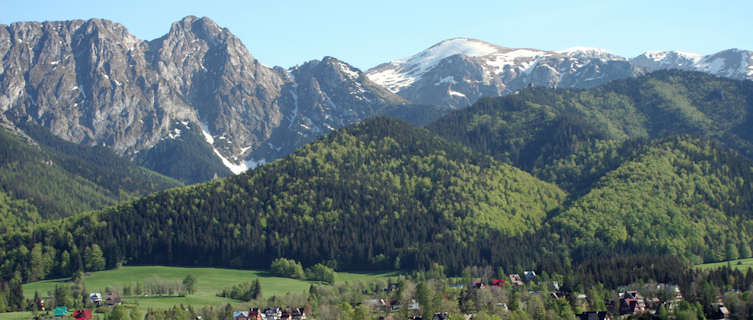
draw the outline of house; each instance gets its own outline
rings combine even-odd
[[[388,304],[387,303],[384,299],[367,299],[364,303],[366,306],[370,308],[374,312],[389,312],[390,309]]]
[[[730,312],[723,303],[717,303],[712,305],[713,307],[713,312],[711,315],[711,319],[725,319],[730,317]]]
[[[644,298],[638,292],[634,291],[628,291],[619,294],[620,302],[619,309],[620,315],[631,314],[638,314],[646,312],[646,307]]]
[[[121,299],[119,297],[116,293],[108,293],[106,297],[105,302],[108,305],[118,305],[121,303]]]
[[[533,281],[535,279],[536,275],[535,271],[524,271],[524,280],[527,282]]]
[[[252,308],[250,312],[249,313],[248,318],[251,320],[262,320],[262,314],[259,310],[259,308]]]
[[[492,280],[492,286],[503,287],[505,285],[506,281],[503,279],[494,279],[496,280]]]
[[[472,283],[473,287],[473,288],[480,289],[484,288],[486,286],[482,283],[484,282],[479,281],[475,281]]]
[[[247,311],[238,311],[233,313],[233,319],[236,320],[249,320],[249,312]]]
[[[592,311],[590,312],[586,312],[579,314],[575,315],[581,320],[611,320],[611,318],[607,312],[605,311],[600,311],[598,312]]]
[[[432,320],[445,320],[449,319],[449,316],[447,312],[442,312],[444,313],[435,313],[433,317],[432,316]]]
[[[59,318],[66,317],[68,313],[67,307],[63,306],[59,306],[61,307],[56,307],[53,314],[55,316],[53,317]]]
[[[399,283],[396,283],[390,282],[384,290],[385,293],[390,293],[398,289],[399,287]]]
[[[298,308],[293,308],[291,311],[291,320],[303,320],[307,319],[305,311],[306,310],[302,307]],[[382,302],[383,303],[384,303],[383,299]]]
[[[102,303],[102,297],[101,293],[94,292],[96,293],[92,293],[89,295],[89,299],[91,303],[97,306],[100,306]]]
[[[510,281],[513,286],[523,286],[524,284],[519,274],[510,274],[509,277],[510,277]]]
[[[73,313],[73,318],[76,320],[91,320],[92,318],[92,311],[91,309],[87,309],[85,310],[75,310]]]
[[[274,307],[270,308],[266,308],[263,312],[264,315],[262,317],[267,319],[268,320],[280,320],[282,315],[282,311],[281,308],[277,307]]]

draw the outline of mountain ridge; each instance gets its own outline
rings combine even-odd
[[[621,58],[601,49],[578,47],[557,51],[503,47],[470,38],[454,38],[443,41],[411,57],[401,60],[403,70],[390,61],[365,72],[331,56],[306,62],[292,68],[270,67],[263,65],[233,33],[206,17],[188,16],[173,23],[167,33],[157,39],[141,40],[130,34],[123,25],[103,19],[44,22],[16,22],[0,27],[0,122],[13,130],[28,122],[44,127],[65,140],[80,144],[107,146],[117,153],[187,183],[238,173],[286,155],[323,134],[376,115],[391,114],[400,116],[412,123],[426,123],[453,109],[466,107],[482,97],[507,95],[525,87],[589,88],[617,79],[628,78],[681,63],[681,58],[655,61],[663,55],[655,53],[641,60]],[[699,70],[736,78],[741,72],[753,75],[750,51],[726,51],[697,61]],[[191,147],[163,146],[186,122],[200,128],[205,142],[187,142]],[[185,152],[185,158],[198,160],[193,169],[201,174],[177,170],[188,166],[155,160],[168,150]],[[398,81],[391,84],[375,75],[378,70]]]
[[[753,79],[753,51],[730,49],[707,55],[702,55],[678,51],[649,51],[633,58],[627,58],[616,55],[604,49],[585,47],[574,47],[558,51],[523,48],[509,48],[474,39],[461,37],[442,41],[412,56],[384,63],[368,70],[367,75],[374,81],[415,103],[447,104],[457,108],[468,106],[483,96],[498,96],[512,93],[526,86],[537,86],[571,88],[589,88],[617,79],[632,77],[657,70],[674,69],[704,72],[735,79]],[[460,62],[465,64],[460,69],[455,65]]]

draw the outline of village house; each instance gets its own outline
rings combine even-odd
[[[92,311],[91,309],[87,309],[85,310],[75,310],[73,314],[73,318],[76,320],[91,320],[92,318]]]
[[[524,271],[524,275],[523,277],[526,282],[529,282],[534,280],[536,276],[536,275],[535,271]]]
[[[636,291],[627,291],[619,294],[619,302],[620,300],[619,311],[620,315],[631,314],[638,314],[643,313],[647,310],[646,307],[645,300],[641,294]]]
[[[249,319],[254,320],[262,320],[262,314],[259,309],[260,308],[254,308],[253,307],[249,313]]]
[[[519,274],[510,274],[509,276],[511,284],[514,286],[523,286],[524,284]]]
[[[233,319],[236,320],[249,320],[249,312],[247,311],[238,311],[233,313]]]
[[[282,315],[282,309],[278,307],[274,307],[270,308],[266,308],[263,312],[263,316],[262,317],[268,320],[280,320]]]
[[[730,317],[730,312],[728,308],[722,303],[720,302],[721,303],[716,303],[712,305],[713,307],[713,312],[711,316],[712,319],[725,319]]]
[[[592,311],[588,312],[586,312],[579,314],[575,315],[581,320],[611,320],[611,316],[605,311],[600,311],[598,312]]]

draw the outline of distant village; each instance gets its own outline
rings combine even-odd
[[[657,297],[646,298],[637,290],[622,290],[612,299],[604,301],[607,310],[582,312],[575,315],[582,320],[591,320],[624,319],[644,314],[655,315],[661,306],[668,312],[672,312],[683,299],[679,286],[659,283],[644,284],[646,290],[666,293],[662,300]],[[537,295],[541,297],[558,299],[564,296],[557,281],[550,281],[544,286],[553,290],[539,290],[529,289],[537,286],[527,286],[535,281],[537,274],[533,271],[526,271],[522,274],[510,274],[507,279],[492,279],[486,282],[480,281],[472,281],[470,290],[488,290],[495,287],[526,291],[528,295]],[[372,312],[372,319],[385,320],[410,319],[415,320],[425,320],[420,314],[421,305],[413,299],[406,305],[397,299],[391,298],[369,298],[360,303]],[[314,319],[310,314],[310,306],[252,308],[248,310],[237,310],[232,313],[232,320],[297,320]],[[34,319],[69,319],[82,320],[93,319],[92,309],[70,310],[63,305],[50,309],[45,308],[44,301],[40,301],[40,307],[45,314]],[[89,294],[88,301],[94,308],[115,306],[121,304],[121,298],[115,293],[103,293],[95,292]],[[712,319],[724,319],[730,317],[730,312],[720,299],[714,306],[714,313]],[[450,317],[447,312],[438,309],[430,320],[446,320]],[[575,297],[576,305],[586,305],[587,295],[578,293]],[[397,283],[391,283],[383,289],[386,296],[397,289]],[[497,307],[505,312],[509,312],[507,304],[498,302]],[[461,284],[452,284],[449,288],[460,289],[467,289]],[[474,319],[475,313],[464,314],[466,320]],[[202,320],[199,315],[195,320]]]

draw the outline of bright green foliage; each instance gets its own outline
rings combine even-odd
[[[4,192],[0,191],[0,234],[6,233],[16,228],[23,229],[29,229],[31,225],[40,222],[41,218],[36,207],[27,200],[21,199],[12,199],[9,195]]]
[[[286,158],[261,167],[249,173],[205,184],[162,192],[94,214],[84,214],[60,223],[40,226],[40,231],[50,235],[43,240],[55,244],[58,251],[70,251],[71,263],[77,261],[71,243],[85,249],[88,243],[97,243],[102,249],[105,259],[111,266],[123,260],[141,264],[226,265],[237,267],[266,267],[277,257],[297,257],[304,266],[322,261],[332,261],[345,268],[370,268],[369,262],[379,258],[383,265],[393,265],[399,259],[401,268],[428,268],[437,260],[453,269],[481,258],[481,247],[468,243],[477,242],[488,248],[500,241],[486,241],[491,237],[511,237],[528,234],[541,226],[548,213],[559,206],[567,195],[555,186],[541,181],[522,171],[477,154],[403,122],[386,118],[376,118],[326,136]],[[8,270],[20,261],[8,260]]]
[[[587,194],[573,202],[570,207],[551,221],[553,230],[557,230],[571,246],[585,248],[641,247],[686,257],[696,261],[717,261],[725,259],[727,255],[738,256],[736,243],[750,243],[753,239],[753,224],[750,219],[753,206],[753,167],[750,161],[716,147],[711,142],[685,137],[676,137],[653,145],[645,149],[634,159],[625,163],[599,180]]]
[[[748,156],[753,156],[753,94],[753,82],[724,79],[706,74],[675,71],[661,71],[637,78],[614,81],[604,86],[586,90],[554,90],[541,88],[525,89],[516,94],[500,98],[482,99],[471,107],[451,114],[430,125],[430,129],[438,134],[531,172],[572,192],[580,191],[607,171],[615,168],[628,154],[614,150],[615,141],[631,139],[650,139],[679,134],[691,134],[719,139]]]
[[[326,266],[322,264],[317,264],[311,267],[310,267],[305,270],[305,279],[312,281],[322,281],[330,284],[334,284],[336,277],[336,273],[333,269]]]
[[[103,253],[99,245],[94,244],[90,247],[87,247],[85,251],[84,256],[87,271],[96,271],[103,270],[106,264],[105,262],[105,258],[103,257]]]
[[[0,233],[10,226],[24,226],[28,223],[38,223],[41,217],[63,217],[89,210],[100,209],[131,198],[164,189],[181,185],[178,181],[168,178],[132,164],[127,160],[120,158],[108,149],[101,147],[87,147],[63,141],[40,128],[26,128],[28,133],[39,144],[31,145],[25,140],[10,133],[4,129],[0,129],[0,220]]]
[[[135,162],[145,167],[188,184],[203,182],[219,177],[224,177],[232,175],[229,169],[223,165],[220,158],[215,155],[211,145],[206,142],[199,125],[195,124],[184,125],[177,121],[170,130],[178,129],[181,133],[178,137],[163,140],[153,147],[141,153],[136,157]]]
[[[229,288],[226,288],[217,294],[217,296],[222,297],[226,297],[238,300],[245,301],[249,301],[259,299],[261,298],[261,286],[257,278],[254,282],[249,282],[236,285]]]
[[[298,279],[304,279],[304,273],[303,268],[300,263],[292,259],[278,258],[273,261],[270,267],[270,272],[275,275],[283,277],[288,277]]]
[[[193,274],[189,274],[183,279],[182,283],[186,290],[188,294],[192,294],[195,292],[196,284],[196,278]]]
[[[106,318],[109,320],[129,320],[131,319],[124,305],[116,305],[111,311],[108,317]]]
[[[55,306],[73,306],[73,300],[71,288],[67,283],[62,285],[56,285],[54,292]]]

